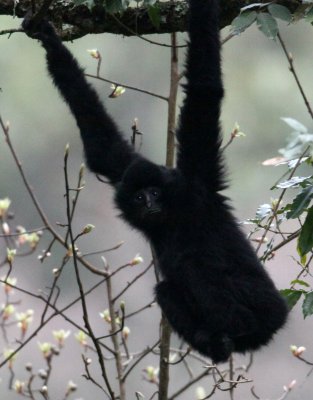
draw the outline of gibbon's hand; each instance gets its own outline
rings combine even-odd
[[[22,27],[27,35],[28,36],[34,39],[37,39],[42,41],[52,36],[56,36],[57,35],[55,30],[53,26],[50,22],[45,19],[43,19],[38,22],[37,23],[34,19],[34,15],[30,9],[26,14],[22,23]]]

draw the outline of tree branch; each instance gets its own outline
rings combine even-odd
[[[85,5],[74,6],[73,0],[66,1],[54,1],[47,12],[48,18],[53,21],[60,30],[63,40],[72,40],[83,36],[89,33],[112,33],[127,36],[143,35],[157,33],[162,33],[185,32],[187,27],[187,15],[188,7],[186,0],[177,0],[173,6],[173,1],[166,1],[158,3],[160,11],[160,26],[158,30],[152,23],[145,7],[128,8],[122,13],[118,13],[111,15],[107,12],[102,5],[96,5],[91,10]],[[239,13],[241,7],[255,3],[255,0],[221,0],[221,27],[228,26]],[[0,15],[15,15],[22,19],[31,5],[30,0],[20,0],[14,9],[14,0],[0,0]],[[281,0],[276,3],[284,5],[292,12],[301,4],[301,0]],[[67,24],[71,27],[62,30],[61,28],[62,24]]]

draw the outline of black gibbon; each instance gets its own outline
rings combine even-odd
[[[189,23],[189,38],[186,68],[185,97],[176,134],[178,145],[177,168],[169,168],[152,163],[134,151],[126,141],[100,101],[96,93],[86,80],[83,71],[69,51],[62,43],[51,24],[45,20],[34,26],[29,15],[24,21],[23,26],[28,36],[39,39],[46,51],[48,69],[55,84],[71,109],[79,127],[88,165],[91,170],[106,177],[116,190],[115,202],[125,220],[144,234],[152,244],[157,257],[162,279],[155,289],[157,301],[175,332],[200,353],[211,358],[215,363],[226,361],[232,352],[243,352],[256,349],[268,343],[276,331],[284,325],[287,317],[287,307],[245,236],[238,227],[227,198],[219,192],[226,187],[223,171],[219,120],[223,90],[221,71],[218,8],[218,0],[190,0]]]

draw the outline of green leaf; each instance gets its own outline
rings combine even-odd
[[[160,28],[161,16],[160,7],[159,9],[158,5],[152,5],[148,7],[148,14],[151,21],[154,26],[158,29]]]
[[[280,292],[285,299],[290,310],[295,306],[303,293],[303,291],[301,290],[287,289],[283,289],[285,290],[280,290]]]
[[[312,249],[313,245],[313,207],[311,207],[308,211],[306,218],[301,230],[300,235],[298,239],[298,245],[297,249],[300,256],[304,256],[306,254]]]
[[[231,28],[233,33],[238,34],[243,32],[244,31],[251,25],[255,22],[257,15],[258,14],[254,11],[245,11],[247,12],[243,12],[234,19],[231,24]]]
[[[158,0],[144,0],[143,3],[143,5],[147,6],[151,6],[155,4]]]
[[[259,206],[256,212],[256,219],[257,221],[261,221],[262,220],[272,212],[272,206],[269,204],[263,204]]]
[[[299,284],[299,285],[307,287],[310,287],[310,285],[306,282],[302,280],[296,279],[292,281],[291,280],[291,285]]]
[[[120,12],[124,10],[125,8],[123,4],[122,0],[105,0],[105,8],[108,13],[112,14]]]
[[[306,209],[309,205],[313,197],[313,186],[309,186],[302,190],[294,199],[292,203],[287,206],[289,210],[286,216],[288,220],[289,219],[298,218]]]
[[[77,6],[84,4],[85,5],[91,10],[95,4],[94,0],[73,0],[74,5]]]
[[[308,131],[307,127],[305,126],[301,123],[295,119],[288,117],[282,117],[281,120],[282,120],[288,125],[296,131],[299,132],[303,133],[307,133]]]
[[[306,177],[294,177],[286,181],[282,182],[281,182],[274,187],[275,188],[287,189],[292,187],[293,188],[298,187],[300,183],[301,184],[304,185],[308,184],[312,185],[311,180],[312,176],[308,176]]]
[[[276,18],[280,19],[289,23],[292,21],[292,15],[288,8],[284,6],[276,4],[272,4],[268,6],[268,9],[271,15],[275,18]]]
[[[278,26],[276,20],[268,13],[267,13],[261,12],[263,13],[258,13],[257,18],[257,24],[260,31],[266,36],[271,39],[275,39],[277,35],[278,31]]]
[[[303,314],[304,318],[313,314],[313,291],[310,292],[305,294],[305,298],[303,302],[302,309]]]
[[[245,6],[241,8],[241,11],[245,11],[252,8],[260,8],[264,7],[263,8],[267,5],[271,4],[270,2],[266,3],[262,3],[261,2],[257,3],[253,3],[249,5]]]
[[[313,6],[307,13],[305,16],[305,21],[311,23],[313,22]]]

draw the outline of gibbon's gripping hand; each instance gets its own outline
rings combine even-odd
[[[32,38],[37,39],[45,43],[49,42],[50,38],[56,38],[58,37],[54,28],[52,24],[45,19],[43,19],[38,22],[34,21],[34,16],[32,12],[28,11],[22,23],[22,27],[27,35]]]

